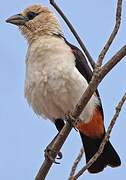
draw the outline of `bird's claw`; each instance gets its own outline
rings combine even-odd
[[[71,126],[77,131],[78,131],[76,127],[76,119],[70,114],[72,113],[68,113],[66,116],[65,120],[66,118],[66,120],[70,125]]]
[[[59,162],[55,161],[55,158],[53,157],[55,153],[56,152],[49,147],[47,147],[44,152],[45,152],[45,158],[47,158],[51,161],[56,164],[61,164]],[[60,153],[59,151],[58,156],[56,159],[62,159],[62,156],[63,158],[61,151]]]
[[[61,152],[59,152],[58,155],[59,156],[55,159],[60,159],[58,160],[62,159],[63,156]]]

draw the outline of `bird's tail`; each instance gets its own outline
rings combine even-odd
[[[102,154],[100,156],[88,169],[89,172],[92,173],[97,173],[103,170],[107,165],[112,167],[116,167],[120,165],[121,163],[120,159],[117,153],[109,141],[108,142],[107,144],[106,144]],[[84,135],[80,133],[84,148],[86,158],[86,162],[88,162],[91,158],[98,150],[101,143],[102,139],[93,139]]]

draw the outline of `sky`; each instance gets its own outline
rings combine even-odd
[[[47,0],[36,1],[34,0],[15,0],[11,1],[6,0],[1,1],[0,12],[1,12],[0,21],[1,25],[0,32],[1,45],[0,46],[1,61],[0,72],[0,116],[1,114],[0,123],[0,140],[1,144],[0,153],[0,179],[5,180],[9,179],[12,180],[33,180],[44,159],[44,149],[53,138],[57,132],[54,126],[51,122],[36,116],[27,103],[24,97],[25,62],[25,57],[27,49],[27,43],[21,35],[16,26],[5,23],[5,20],[12,15],[20,13],[27,6],[35,3],[39,4],[41,3],[47,5],[54,13],[55,11],[49,4]],[[86,1],[80,0],[75,1],[71,0],[57,0],[57,2],[70,20],[81,37],[92,56],[94,60],[97,60],[99,54],[102,48],[110,34],[114,25],[115,19],[116,0],[90,0]],[[126,61],[125,57],[107,76],[102,82],[99,87],[99,91],[101,96],[105,118],[105,126],[107,128],[115,111],[115,107],[117,103],[126,90],[126,79],[125,77]],[[101,173],[93,175],[88,173],[87,170],[79,179],[81,180],[86,179],[90,180],[123,179],[126,177],[126,147],[125,143],[126,121],[126,106],[125,104],[111,135],[111,141],[121,158],[122,164],[119,168],[107,168]],[[71,167],[75,158],[79,152],[81,145],[79,134],[73,129],[62,149],[63,158],[60,162],[60,165],[53,165],[46,179],[49,180],[57,180],[59,179],[64,180],[68,178]],[[126,43],[126,28],[125,24],[126,16],[126,1],[124,0],[123,5],[122,23],[119,32],[106,57],[104,62],[107,62],[112,56],[118,50]],[[75,39],[64,23],[62,19],[58,16],[62,28],[66,37],[70,42],[79,47],[79,46]],[[80,166],[82,167],[85,163],[85,159],[83,158]]]

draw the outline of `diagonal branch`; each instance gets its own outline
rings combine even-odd
[[[54,0],[49,0],[51,5],[53,6],[63,19],[73,34],[78,42],[84,53],[87,57],[87,58],[91,64],[94,69],[95,63],[86,47],[79,36],[75,29],[68,19],[63,12],[59,7]]]
[[[109,139],[110,135],[111,132],[113,128],[120,113],[123,105],[126,100],[126,93],[125,93],[119,102],[116,108],[116,111],[111,121],[107,131],[103,140],[100,146],[98,151],[97,152],[89,161],[75,176],[71,178],[71,180],[75,180],[79,178],[89,167],[93,164],[102,153],[104,149],[105,145]]]
[[[84,150],[83,147],[80,149],[80,152],[76,159],[75,160],[71,169],[70,175],[68,180],[72,180],[72,179],[75,174],[75,172],[80,161],[83,155]]]
[[[112,43],[115,38],[116,34],[117,34],[120,27],[121,21],[122,6],[122,0],[118,0],[117,4],[116,17],[116,22],[113,30],[108,40],[102,50],[98,58],[97,64],[100,66],[101,66],[104,58],[108,50]]]

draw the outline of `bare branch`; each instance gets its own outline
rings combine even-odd
[[[97,63],[100,67],[101,66],[104,58],[108,50],[112,43],[115,38],[116,34],[117,34],[121,23],[121,19],[122,7],[122,0],[118,0],[117,4],[116,17],[116,21],[115,26],[107,42],[101,52],[98,59]]]
[[[89,52],[79,36],[75,29],[68,19],[63,12],[59,7],[54,0],[49,0],[51,5],[53,6],[63,19],[73,34],[78,42],[84,53],[87,57],[87,58],[91,64],[93,68],[95,67],[95,63]]]
[[[71,169],[70,175],[68,180],[72,180],[72,179],[74,175],[78,165],[81,160],[81,159],[83,155],[84,151],[83,146],[80,150],[80,153],[79,154],[75,160]]]
[[[87,169],[94,163],[101,154],[103,152],[105,144],[106,144],[109,139],[110,135],[111,132],[113,128],[120,113],[123,105],[126,100],[126,93],[125,93],[118,104],[116,108],[116,111],[112,119],[107,131],[103,140],[100,146],[98,151],[97,152],[89,161],[74,177],[70,180],[75,180],[79,178],[86,170]]]

